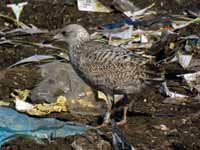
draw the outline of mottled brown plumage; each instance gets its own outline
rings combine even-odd
[[[108,101],[107,103],[108,107],[108,111],[105,118],[105,123],[109,122],[110,114],[111,109],[113,101],[113,94],[136,94],[142,91],[146,86],[156,81],[161,81],[162,79],[160,72],[156,72],[156,67],[149,63],[145,58],[137,56],[137,55],[130,51],[119,47],[114,47],[106,44],[91,40],[89,35],[87,31],[80,25],[73,24],[67,26],[59,33],[54,37],[54,39],[67,42],[69,45],[70,55],[70,59],[73,66],[77,73],[90,85],[94,88],[103,92],[107,95]]]

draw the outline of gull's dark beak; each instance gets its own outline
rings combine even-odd
[[[57,34],[54,36],[53,37],[53,38],[46,40],[41,43],[46,44],[52,43],[58,41],[62,41],[63,37],[62,38],[61,34],[57,33],[59,34]]]
[[[55,35],[52,39],[54,41],[63,41],[64,39],[63,40],[63,35],[59,33]]]

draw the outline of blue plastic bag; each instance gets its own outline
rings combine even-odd
[[[85,132],[88,128],[87,126],[79,124],[63,122],[58,120],[54,118],[34,118],[22,113],[20,113],[10,108],[2,107],[0,107],[0,147],[7,141],[12,139],[19,135],[26,135],[31,136],[35,138],[48,138],[65,137],[71,135],[81,134]]]

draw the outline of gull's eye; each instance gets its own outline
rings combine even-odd
[[[68,33],[65,31],[60,32],[63,34],[61,35],[65,35],[64,36]]]

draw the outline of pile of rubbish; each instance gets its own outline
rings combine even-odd
[[[96,96],[92,89],[75,73],[70,64],[66,49],[61,46],[51,44],[51,41],[46,41],[32,42],[35,35],[51,35],[53,33],[45,29],[41,29],[32,24],[26,24],[20,21],[22,12],[26,13],[23,8],[29,6],[29,1],[16,4],[7,4],[7,11],[12,11],[16,18],[0,13],[0,19],[5,20],[5,28],[0,30],[0,47],[9,45],[14,46],[18,45],[28,47],[56,50],[56,55],[44,54],[46,55],[38,54],[22,59],[11,65],[7,66],[7,72],[21,66],[34,64],[38,64],[40,75],[42,79],[33,89],[16,89],[9,95],[10,99],[1,99],[0,104],[0,116],[1,120],[0,125],[0,146],[19,135],[24,135],[33,137],[37,139],[64,137],[71,135],[83,134],[90,129],[99,130],[95,128],[75,122],[67,122],[58,120],[54,118],[44,118],[51,113],[69,113],[83,115],[100,116],[105,112],[106,108],[104,101],[98,103],[95,99]],[[92,38],[100,42],[119,47],[125,48],[151,60],[156,60],[159,65],[167,66],[176,64],[179,68],[175,73],[179,80],[180,86],[185,92],[180,92],[173,89],[167,81],[163,83],[160,89],[160,93],[166,97],[163,102],[177,104],[184,103],[188,103],[194,100],[200,101],[200,32],[196,32],[185,34],[182,32],[194,26],[198,31],[200,24],[200,9],[198,13],[188,9],[183,15],[158,14],[160,12],[154,11],[155,3],[141,9],[134,5],[134,3],[128,0],[113,0],[112,7],[106,6],[98,0],[77,0],[77,6],[79,11],[102,13],[110,13],[114,11],[121,12],[123,19],[116,22],[112,22],[98,25],[92,29]],[[112,121],[113,145],[113,149],[118,150],[120,146],[122,150],[128,149],[132,150],[134,149],[123,136],[122,132],[116,126],[114,121]],[[98,91],[97,95],[98,99],[105,99],[105,95]],[[17,37],[29,36],[30,40],[27,41],[22,38]],[[169,71],[169,75],[174,73]],[[0,75],[0,80],[4,79]]]

